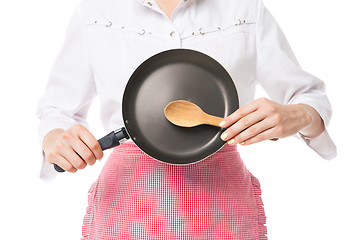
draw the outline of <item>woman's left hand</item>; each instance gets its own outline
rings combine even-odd
[[[278,138],[282,138],[293,135],[309,126],[312,120],[312,116],[308,112],[301,104],[283,105],[270,100],[266,98],[260,98],[242,107],[224,119],[219,125],[223,128],[228,128],[221,136],[222,140],[226,141],[231,145],[239,143],[243,145],[247,145],[270,139]]]

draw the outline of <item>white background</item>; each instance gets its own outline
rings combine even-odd
[[[265,0],[265,3],[277,20],[284,31],[302,67],[325,81],[328,95],[333,105],[333,117],[329,127],[329,132],[338,147],[338,157],[330,161],[323,160],[302,142],[294,138],[282,139],[276,142],[269,141],[250,146],[238,146],[244,161],[253,174],[259,178],[262,185],[269,239],[281,240],[298,239],[314,240],[325,239],[329,240],[360,239],[359,227],[360,201],[359,187],[360,183],[359,130],[359,94],[360,66],[359,7],[356,0],[333,1],[329,0]],[[0,1],[0,102],[1,106],[0,129],[1,165],[0,176],[0,239],[80,239],[82,220],[87,204],[87,190],[96,178],[106,160],[75,174],[63,174],[51,183],[43,183],[38,177],[41,164],[41,150],[37,135],[36,104],[44,90],[52,66],[64,39],[66,28],[75,7],[79,1],[30,0]],[[105,134],[99,120],[98,112],[99,104],[95,101],[89,115],[90,129],[98,138]]]

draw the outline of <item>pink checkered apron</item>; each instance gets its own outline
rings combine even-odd
[[[247,170],[235,146],[226,145],[213,155],[198,163],[187,165],[171,165],[160,162],[146,155],[132,142],[128,141],[115,148],[105,165],[98,179],[90,188],[87,208],[82,231],[83,239],[99,240],[110,239],[221,239],[266,240],[266,219],[261,198],[260,182]]]

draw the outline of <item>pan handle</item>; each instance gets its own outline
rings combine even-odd
[[[126,140],[130,138],[127,132],[126,131],[125,127],[123,127],[121,128],[111,132],[105,136],[98,140],[102,150],[104,150],[112,148],[119,145],[121,143]]]
[[[126,140],[130,138],[124,126],[121,128],[111,132],[105,136],[98,140],[102,150],[104,150],[112,148],[119,145],[121,143]],[[56,164],[54,164],[54,169],[58,172],[64,172],[66,171]]]

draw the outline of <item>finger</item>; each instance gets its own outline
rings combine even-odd
[[[270,139],[274,139],[276,137],[275,134],[275,127],[268,129],[257,135],[240,143],[242,145],[248,145],[260,142],[266,140]]]
[[[241,132],[233,138],[234,140],[231,144],[241,143],[249,139],[254,137],[259,134],[269,129],[274,127],[276,124],[267,118],[264,119],[258,122],[247,128]]]
[[[226,140],[231,139],[234,137],[238,135],[243,131],[257,123],[263,120],[266,116],[263,112],[257,111],[255,111],[244,117],[239,120],[225,131],[221,136],[222,141],[228,141]]]
[[[77,141],[73,144],[73,148],[74,150],[87,164],[92,165],[96,162],[96,158],[94,154],[93,153],[84,142],[80,139],[77,140],[79,141]]]
[[[93,135],[85,128],[83,130],[79,131],[79,137],[84,144],[90,149],[95,157],[95,159],[102,159],[103,155],[103,152],[99,143]]]
[[[219,125],[223,128],[227,128],[232,125],[239,120],[245,116],[257,110],[258,106],[253,102],[250,103],[238,109],[233,113],[225,118],[223,120]]]
[[[75,151],[75,150],[71,148],[67,148],[62,151],[61,154],[75,169],[81,169],[85,168],[87,164],[86,163]]]
[[[73,165],[62,156],[61,155],[57,155],[53,163],[56,164],[66,171],[69,172],[74,173],[78,170],[74,168]]]

